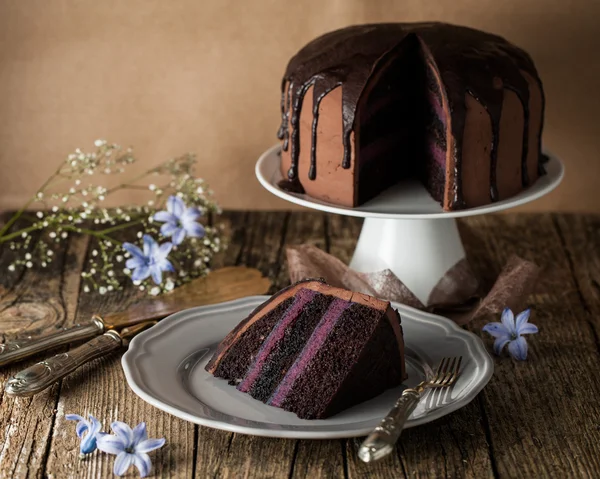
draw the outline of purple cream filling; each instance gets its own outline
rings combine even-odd
[[[429,153],[434,160],[437,164],[444,168],[446,163],[446,151],[440,148],[440,146],[434,141],[430,139],[428,146]]]
[[[428,100],[438,118],[446,128],[446,115],[444,111],[442,106],[439,101],[438,98],[434,92],[428,89]]]
[[[315,329],[298,357],[268,401],[267,404],[277,407],[280,407],[288,395],[297,379],[305,370],[307,366],[323,345],[326,339],[342,314],[353,303],[340,299],[335,299],[331,304]]]
[[[305,289],[301,289],[297,294],[294,301],[276,327],[271,332],[263,344],[243,381],[236,388],[243,392],[247,392],[251,389],[259,375],[269,355],[284,336],[286,330],[297,318],[306,304],[312,300],[316,294],[316,291]]]

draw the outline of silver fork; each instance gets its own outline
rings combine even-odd
[[[388,414],[365,440],[359,448],[358,455],[361,460],[367,463],[381,459],[392,452],[408,418],[419,402],[424,392],[431,388],[443,388],[452,386],[459,376],[460,367],[463,357],[443,358],[433,376],[429,379],[422,382],[414,388],[405,389],[402,394]]]

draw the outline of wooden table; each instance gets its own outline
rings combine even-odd
[[[30,399],[14,399],[0,394],[0,478],[110,478],[114,457],[98,453],[81,462],[73,423],[64,419],[65,413],[94,414],[107,425],[116,418],[133,425],[146,420],[151,437],[167,437],[167,446],[152,454],[156,477],[298,478],[505,477],[598,477],[600,469],[600,216],[546,214],[472,217],[458,223],[473,266],[485,285],[489,286],[508,257],[515,252],[545,268],[538,293],[529,298],[533,307],[532,322],[538,325],[541,333],[531,338],[528,361],[520,363],[506,357],[495,359],[496,373],[482,393],[466,407],[433,423],[406,431],[394,455],[377,464],[365,466],[355,456],[361,439],[319,441],[263,439],[194,426],[153,408],[132,393],[125,382],[118,354],[89,364],[50,389]],[[80,271],[89,253],[87,239],[73,237],[48,271],[25,270],[14,276],[1,277],[0,332],[10,333],[19,330],[33,333],[87,319],[92,313],[114,311],[129,301],[131,292],[102,296],[80,292]],[[224,216],[232,243],[215,265],[253,265],[271,278],[276,290],[288,282],[284,247],[308,241],[348,262],[362,224],[359,219],[308,212],[226,212]],[[0,271],[6,271],[10,254],[0,251]],[[14,367],[0,370],[2,383],[18,370]],[[479,336],[483,322],[467,327]],[[489,348],[492,339],[482,334]]]

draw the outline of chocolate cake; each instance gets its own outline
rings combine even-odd
[[[399,314],[386,302],[366,295],[332,287],[319,280],[304,280],[282,290],[257,308],[223,339],[205,369],[216,377],[226,379],[239,390],[269,405],[293,412],[303,419],[326,418],[344,409],[376,396],[389,388],[397,386],[406,378],[404,359],[404,346]]]
[[[282,83],[281,112],[283,121],[277,135],[282,141],[281,170],[284,177],[280,187],[332,203],[352,207],[360,205],[402,179],[415,177],[446,210],[455,210],[483,205],[513,196],[534,182],[542,172],[540,149],[544,107],[543,87],[532,60],[527,53],[498,36],[465,27],[439,23],[397,24],[354,25],[323,35],[306,45],[289,62]]]

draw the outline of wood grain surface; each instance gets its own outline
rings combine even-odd
[[[64,420],[64,413],[94,414],[107,425],[116,418],[133,425],[146,420],[150,437],[167,437],[167,446],[152,454],[154,478],[361,478],[446,477],[451,478],[596,477],[600,468],[600,384],[598,373],[600,352],[600,216],[531,214],[472,217],[458,223],[472,265],[484,284],[489,286],[508,258],[515,253],[540,265],[544,271],[537,291],[531,295],[532,319],[541,332],[530,339],[529,359],[521,364],[506,357],[495,359],[495,375],[479,397],[463,409],[432,423],[405,431],[396,453],[377,464],[365,465],[355,457],[361,439],[319,441],[266,439],[204,428],[179,420],[150,406],[129,391],[120,366],[120,354],[92,362],[48,390],[30,399],[14,399],[0,394],[0,478],[91,478],[112,477],[113,456],[97,453],[80,461],[74,422]],[[23,270],[12,276],[0,275],[0,332],[6,340],[18,332],[31,334],[84,320],[94,313],[105,313],[121,309],[135,296],[134,289],[107,296],[80,293],[79,277],[90,248],[86,239],[72,237],[48,271]],[[349,261],[361,227],[361,220],[310,212],[232,212],[223,214],[231,240],[229,248],[216,259],[214,266],[245,265],[258,268],[273,281],[273,291],[288,284],[285,245],[308,242]],[[467,326],[491,347],[491,339],[480,333],[483,321]],[[0,249],[0,272],[11,262],[9,253]],[[1,382],[22,366],[0,369]]]

